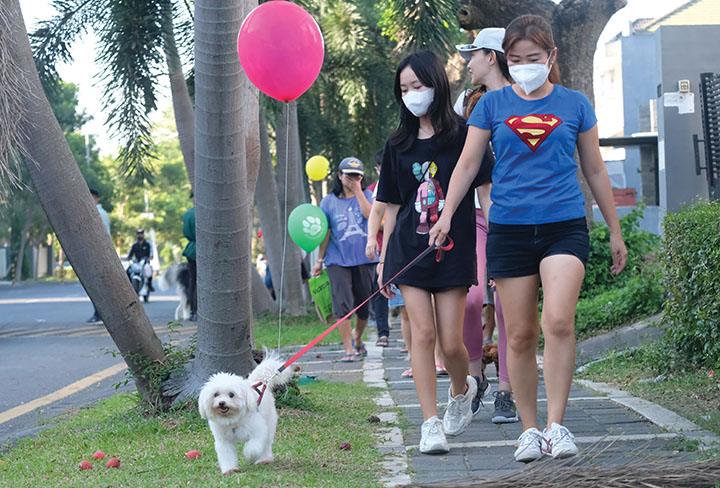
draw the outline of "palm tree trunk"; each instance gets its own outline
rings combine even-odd
[[[212,373],[223,371],[244,375],[253,368],[251,328],[252,324],[251,301],[250,210],[253,196],[248,193],[246,147],[249,124],[257,123],[248,119],[249,105],[257,102],[249,82],[242,72],[236,52],[236,39],[243,19],[257,3],[250,0],[195,0],[195,76],[196,82],[195,105],[195,196],[196,208],[199,324],[195,358],[186,376],[175,378],[166,384],[166,393],[181,399],[193,395]]]
[[[164,43],[164,49],[170,82],[174,115],[181,149],[191,187],[194,190],[195,171],[194,166],[194,111],[182,67],[181,59],[177,49],[174,32],[172,6],[172,2],[166,1],[163,8],[162,23]]]
[[[16,115],[22,118],[22,144],[32,160],[26,160],[25,164],[46,215],[81,282],[101,316],[112,338],[137,380],[138,389],[146,400],[154,400],[146,377],[148,365],[160,364],[165,358],[164,351],[120,263],[84,180],[42,89],[35,66],[18,0],[4,0],[0,5],[0,14],[5,13],[10,33],[10,59],[16,63],[21,72],[16,74],[26,81],[21,96],[25,112]],[[1,59],[0,66],[7,61]]]

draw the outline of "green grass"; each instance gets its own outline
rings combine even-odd
[[[703,428],[720,435],[720,372],[713,372],[677,362],[672,360],[669,352],[654,345],[649,345],[630,353],[624,354],[610,353],[605,360],[591,365],[576,377],[613,384],[634,395],[656,403],[692,421]],[[661,373],[666,379],[662,381],[654,381]]]
[[[213,445],[213,439],[206,422],[200,418],[194,403],[168,414],[153,415],[138,405],[138,396],[130,394],[119,394],[92,407],[69,414],[56,425],[40,433],[36,438],[23,440],[10,451],[0,456],[0,487],[83,487],[96,486],[119,487],[217,487],[236,486],[267,487],[272,486],[379,487],[377,468],[380,456],[374,446],[374,433],[381,424],[368,423],[368,416],[379,413],[372,397],[378,393],[362,384],[318,381],[301,387],[302,397],[299,408],[280,408],[278,429],[274,447],[275,461],[269,465],[249,465],[240,454],[240,472],[227,476],[220,474]],[[92,453],[100,449],[109,457],[120,459],[120,469],[105,469],[105,462],[92,460]],[[84,459],[93,462],[93,470],[80,471],[77,465]],[[185,459],[184,454],[190,450],[198,450],[202,456],[197,459]],[[338,450],[338,446],[343,441],[351,442],[351,451]]]
[[[283,315],[280,331],[280,341],[281,347],[307,344],[332,325],[321,322],[314,310],[311,314],[300,316]],[[262,347],[277,348],[278,344],[278,315],[264,314],[254,319],[254,333],[256,348],[262,349]],[[317,344],[320,345],[336,344],[341,342],[340,334],[337,327]]]

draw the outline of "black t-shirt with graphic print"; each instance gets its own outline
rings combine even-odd
[[[443,147],[438,147],[437,135],[427,139],[418,139],[408,152],[399,152],[389,141],[385,144],[376,200],[400,205],[394,230],[389,239],[383,270],[383,280],[387,281],[424,250],[428,247],[429,231],[441,214],[450,179],[464,145],[467,130],[464,126],[455,139]],[[491,180],[494,161],[490,150],[486,150],[481,167],[467,194],[463,198],[453,217],[449,236],[454,242],[453,250],[445,253],[441,262],[435,262],[436,253],[432,252],[395,280],[395,284],[403,284],[425,289],[446,289],[477,284],[476,259],[476,218],[473,192],[475,188]]]

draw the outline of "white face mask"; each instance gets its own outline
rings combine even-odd
[[[434,88],[430,88],[423,91],[408,91],[402,98],[403,102],[409,111],[418,118],[426,114],[430,106],[434,99]]]
[[[531,64],[515,65],[509,66],[509,73],[522,90],[528,95],[542,86],[547,78],[549,74],[552,64],[548,65],[549,59],[547,63],[541,64],[535,63]]]

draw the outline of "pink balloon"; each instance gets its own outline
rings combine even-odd
[[[243,22],[238,35],[238,55],[243,69],[250,80],[259,90],[271,97],[284,102],[295,100],[311,86],[319,74],[324,59],[324,41],[318,25],[310,14],[300,6],[284,0],[274,0],[263,3],[252,11]]]

